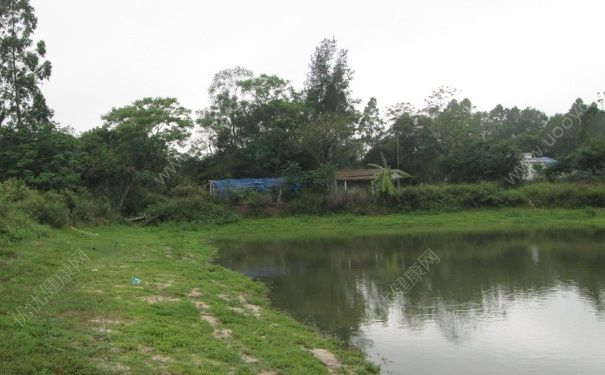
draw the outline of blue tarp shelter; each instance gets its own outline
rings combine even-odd
[[[249,190],[258,192],[265,193],[280,189],[287,189],[291,191],[298,191],[299,187],[298,184],[292,184],[288,186],[287,180],[284,176],[277,178],[259,178],[237,179],[213,180],[209,180],[210,191],[211,195],[216,195],[222,197],[228,196],[229,192],[245,190]]]

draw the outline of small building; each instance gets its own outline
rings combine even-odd
[[[373,181],[375,181],[377,176],[381,171],[378,169],[355,169],[353,170],[338,170],[335,175],[334,187],[334,191],[338,191],[340,189],[347,191],[351,189],[363,190],[367,190],[371,188]]]
[[[522,156],[521,165],[523,166],[524,172],[523,179],[528,181],[535,179],[540,171],[552,166],[558,163],[557,161],[551,158],[544,156],[537,157],[530,153],[523,153]]]

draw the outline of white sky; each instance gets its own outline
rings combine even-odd
[[[55,120],[82,131],[100,125],[100,115],[145,96],[173,96],[193,111],[208,105],[207,89],[214,74],[220,69],[240,65],[259,73],[278,74],[300,88],[305,79],[310,56],[321,38],[335,36],[340,46],[349,50],[349,63],[355,71],[354,94],[364,102],[374,95],[382,107],[407,100],[419,107],[431,91],[441,85],[456,87],[481,110],[491,109],[497,104],[535,107],[550,113],[566,111],[577,96],[589,101],[596,101],[596,91],[605,91],[604,0],[499,0],[315,1],[278,1],[110,0],[31,0],[39,20],[38,37],[46,41],[49,58],[53,64],[53,75],[43,88],[50,106],[55,109]]]

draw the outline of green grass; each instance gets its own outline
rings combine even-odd
[[[548,209],[507,208],[499,209],[470,210],[451,213],[428,214],[424,213],[414,213],[397,215],[371,216],[338,215],[318,217],[310,216],[265,219],[261,220],[244,220],[235,225],[221,226],[208,228],[208,238],[225,239],[230,238],[258,240],[267,239],[304,237],[310,234],[338,237],[347,237],[353,235],[388,234],[418,234],[440,232],[474,232],[571,229],[594,229],[605,228],[605,209]]]
[[[428,215],[417,214],[368,217],[349,216],[311,217],[250,220],[223,226],[166,225],[158,227],[107,226],[86,229],[99,235],[94,237],[68,229],[50,231],[46,238],[20,242],[0,249],[0,373],[72,374],[118,373],[151,374],[155,373],[256,374],[264,371],[285,374],[326,374],[326,368],[305,349],[324,348],[335,354],[343,364],[342,372],[361,374],[375,372],[375,368],[367,363],[360,352],[350,349],[270,307],[263,285],[212,263],[216,250],[213,241],[228,238],[248,239],[289,238],[304,236],[346,236],[389,233],[416,234],[432,232],[544,230],[605,228],[605,210],[569,210],[503,209]],[[81,249],[89,258],[74,275],[23,327],[14,320],[12,313],[40,291],[39,287],[57,272],[76,249]],[[231,330],[229,337],[215,338],[215,330]],[[132,286],[128,281],[134,275],[142,280],[141,286]],[[214,316],[216,327],[201,318],[201,314]],[[243,355],[254,358],[256,362],[245,362]]]

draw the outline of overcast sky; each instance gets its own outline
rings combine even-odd
[[[325,37],[335,36],[340,46],[349,50],[349,62],[355,72],[353,87],[355,96],[365,102],[374,95],[382,108],[406,100],[420,108],[426,95],[442,84],[457,88],[481,110],[491,109],[497,104],[537,107],[550,114],[567,110],[575,98],[581,97],[588,101],[596,101],[596,92],[605,90],[604,0],[494,0],[314,1],[271,1],[117,0],[92,1],[78,0],[32,0],[39,22],[37,36],[47,42],[48,57],[53,64],[53,75],[43,88],[49,103],[55,110],[55,120],[81,131],[100,125],[100,115],[145,96],[172,96],[194,111],[208,105],[207,89],[214,74],[221,69],[240,65],[259,73],[278,74],[300,88],[304,82],[310,57],[317,43]]]

